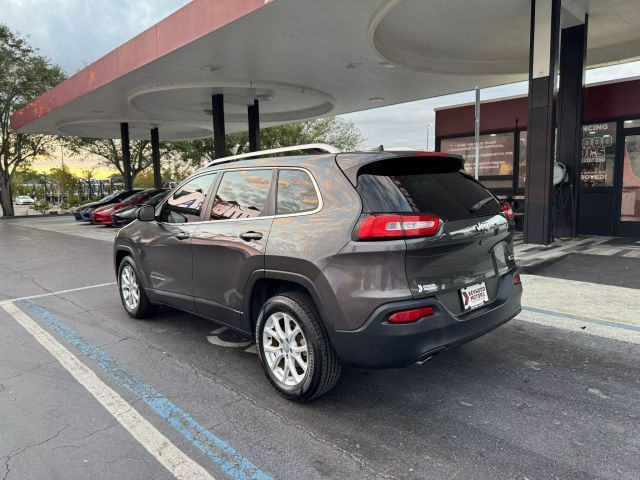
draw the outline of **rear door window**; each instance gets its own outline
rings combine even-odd
[[[271,169],[259,169],[257,170],[242,170],[225,172],[215,197],[210,216],[211,220],[223,220],[258,217],[262,216],[268,207],[268,201],[273,173]]]
[[[418,164],[409,166],[395,165],[389,160],[367,165],[360,169],[357,181],[357,188],[362,200],[364,213],[429,213],[446,220],[456,220],[496,214],[500,214],[499,203],[489,191],[471,177],[462,171],[439,170],[431,165],[423,168]],[[411,159],[415,162],[426,162],[421,159]]]
[[[319,207],[319,201],[315,187],[312,180],[307,172],[301,170],[285,169],[281,169],[278,174],[277,195],[277,203],[276,214],[281,215],[299,213],[312,211]]]

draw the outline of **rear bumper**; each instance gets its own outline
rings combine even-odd
[[[378,308],[360,329],[352,331],[331,331],[332,342],[338,355],[345,364],[374,369],[400,367],[426,359],[439,352],[468,342],[502,325],[520,313],[522,286],[512,284],[516,270],[502,276],[495,300],[481,308],[459,315],[454,315],[445,308],[443,304],[434,299],[413,300],[389,303]],[[430,305],[434,310],[434,314],[411,324],[397,325],[387,323],[386,320],[391,313],[400,310],[417,308]]]

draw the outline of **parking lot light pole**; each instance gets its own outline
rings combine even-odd
[[[248,105],[248,122],[249,150],[253,152],[260,150],[260,136],[259,113],[259,104],[258,100],[254,100],[253,105]]]
[[[124,190],[129,190],[133,189],[131,166],[130,141],[129,132],[129,127],[128,123],[124,122],[121,125],[122,155],[124,183]]]
[[[214,143],[214,158],[220,158],[226,156],[226,148],[225,125],[224,113],[223,94],[217,94],[212,96],[212,113],[213,121]]]
[[[159,130],[157,127],[151,129],[152,163],[153,167],[154,185],[155,188],[162,188],[161,168],[160,163],[160,157],[159,134]]]

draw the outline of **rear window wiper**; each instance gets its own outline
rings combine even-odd
[[[478,211],[485,205],[494,199],[494,197],[490,196],[492,197],[487,197],[481,200],[475,204],[469,209],[470,213],[475,213]]]

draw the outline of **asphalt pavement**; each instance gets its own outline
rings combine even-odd
[[[303,478],[494,479],[636,479],[640,470],[640,327],[633,321],[640,306],[638,290],[628,286],[600,284],[592,277],[583,282],[570,268],[524,277],[524,314],[487,335],[419,366],[381,371],[346,368],[336,390],[308,405],[299,405],[284,400],[268,385],[251,345],[231,338],[214,323],[164,307],[153,320],[135,321],[124,314],[115,285],[110,242],[115,230],[74,224],[72,219],[33,219],[0,221],[0,479],[158,479],[167,478],[298,479]]]

